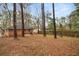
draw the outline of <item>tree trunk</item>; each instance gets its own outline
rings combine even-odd
[[[71,31],[72,27],[71,18],[70,20],[69,27]]]
[[[17,38],[17,34],[16,27],[16,3],[14,3],[13,6],[13,19],[14,31],[14,38]]]
[[[53,18],[54,28],[54,38],[57,38],[56,29],[55,17],[55,14],[54,3],[52,3],[53,14]]]
[[[38,35],[39,33],[39,17],[37,21],[38,25]]]
[[[23,10],[23,6],[21,2],[20,5],[21,11],[22,23],[22,37],[24,37],[24,21]]]
[[[46,36],[46,32],[45,23],[45,16],[44,7],[44,3],[41,3],[41,7],[42,15],[42,25],[43,35]]]

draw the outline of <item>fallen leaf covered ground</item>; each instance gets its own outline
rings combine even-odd
[[[79,38],[71,37],[65,37],[65,36],[61,38],[61,37],[56,38],[58,39],[53,39],[55,38],[51,35],[47,35],[49,36],[44,37],[41,35],[32,35],[28,36],[25,36],[23,39],[22,37],[18,37],[18,39],[10,38],[0,38],[0,55],[5,56],[65,56],[63,55],[70,56],[74,56],[79,55]]]

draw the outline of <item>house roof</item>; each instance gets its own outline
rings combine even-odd
[[[21,23],[17,23],[16,25],[16,29],[22,29],[22,24]],[[24,25],[24,29],[33,29],[33,27],[29,25],[25,24]],[[10,27],[8,28],[10,29],[14,29],[14,27],[12,26]]]

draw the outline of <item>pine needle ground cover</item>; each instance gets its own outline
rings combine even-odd
[[[79,55],[79,38],[71,37],[67,37],[63,36],[65,37],[59,37],[59,35],[57,39],[53,39],[55,38],[51,35],[46,36],[48,37],[44,37],[41,35],[32,35],[28,36],[23,37],[25,38],[19,37],[17,37],[19,38],[14,40],[14,38],[0,38],[0,55],[3,56],[55,56],[53,55],[58,56],[62,56],[60,55],[64,56],[64,55],[68,56],[75,55]]]

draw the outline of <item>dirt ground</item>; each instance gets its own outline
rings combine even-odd
[[[79,55],[79,38],[76,38],[72,37],[74,38],[68,37],[61,37],[63,38],[59,37],[56,39],[54,39],[54,37],[50,35],[46,36],[48,37],[44,37],[41,35],[30,35],[28,36],[24,37],[26,38],[19,37],[18,39],[10,38],[0,38],[0,55],[3,56],[65,56],[63,55],[70,56],[74,56]]]

